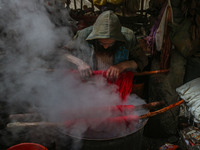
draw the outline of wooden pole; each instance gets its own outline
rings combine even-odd
[[[169,69],[165,69],[163,70],[159,70],[151,71],[139,72],[135,72],[135,76],[142,76],[156,74],[161,73],[165,73],[169,72]]]
[[[135,106],[135,110],[144,109],[149,109],[147,110],[155,109],[157,107],[165,104],[164,101],[155,101],[157,102],[153,102],[146,104]]]
[[[76,4],[76,0],[74,0],[74,8],[77,9]]]
[[[141,3],[141,15],[143,15],[144,5],[144,0],[142,0]]]
[[[179,101],[166,107],[156,111],[152,112],[150,112],[139,117],[142,118],[140,119],[152,117],[158,114],[163,113],[170,109],[180,105],[180,104],[184,103],[184,100],[183,99]]]
[[[7,124],[7,128],[12,128],[10,129],[14,128],[15,129],[17,127],[21,127],[19,128],[26,127],[36,127],[41,126],[50,127],[54,127],[58,126],[56,127],[63,126],[64,128],[65,124],[64,123],[60,123],[48,122],[12,122],[14,123],[9,123]],[[175,107],[180,105],[180,104],[184,103],[184,100],[183,99],[181,100],[176,103],[170,105],[162,109],[152,112],[150,112],[139,117],[141,119],[152,117],[158,114],[166,112],[166,111],[171,109]],[[143,108],[151,106],[151,105],[155,103],[153,102],[154,103],[146,104],[143,106],[141,107]],[[159,104],[162,104],[159,102],[155,102],[156,106]]]
[[[29,127],[40,127],[38,126],[42,127],[40,126],[45,127],[43,126],[48,127],[54,127],[58,126],[56,127],[63,126],[64,126],[64,123],[60,123],[46,122],[15,122],[13,123],[9,123],[7,124],[7,128],[11,129],[14,128],[14,130],[17,126],[18,128]]]
[[[83,4],[83,0],[81,0],[80,4],[80,8],[82,11]]]
[[[54,123],[50,122],[46,122],[42,121],[42,118],[40,114],[34,113],[29,113],[25,114],[11,114],[9,117],[11,123],[8,124],[7,127],[12,127],[17,126],[21,127],[22,126],[36,126],[45,125],[49,126],[50,125],[54,125]],[[95,109],[99,109],[111,111],[117,111],[121,110],[116,106],[121,106],[121,108],[124,111],[126,111],[130,113],[133,111],[135,111],[143,109],[147,109],[149,110],[154,109],[159,106],[164,105],[164,101],[158,101],[156,102],[152,102],[147,104],[137,105],[139,106],[129,105],[118,105],[113,107],[93,108]],[[55,125],[60,125],[63,123],[55,123]],[[68,114],[71,113],[69,110]],[[129,108],[125,107],[128,106]],[[92,109],[91,112],[93,111]],[[72,113],[73,115],[73,112]]]
[[[91,2],[92,11],[94,12],[94,5],[93,0]]]
[[[71,0],[67,0],[67,8],[71,8],[70,7]]]
[[[40,114],[36,113],[26,113],[24,114],[13,114],[9,115],[9,118],[11,122],[26,122],[41,121],[42,120],[42,116]]]

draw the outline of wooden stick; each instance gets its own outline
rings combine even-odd
[[[91,6],[94,13],[94,5],[93,1],[93,0],[89,2],[91,2]]]
[[[150,109],[148,110],[154,109],[154,108],[165,104],[164,101],[158,101],[156,102],[152,102],[150,103],[137,106],[135,106],[135,108],[136,110],[141,109]]]
[[[184,100],[183,99],[179,101],[166,107],[156,111],[152,112],[150,112],[139,117],[142,118],[140,119],[147,118],[154,116],[158,114],[163,113],[168,110],[174,107],[178,106],[183,103],[184,103]]]
[[[22,127],[32,127],[45,126],[46,128],[46,126],[50,127],[63,126],[65,125],[62,123],[47,122],[15,122],[13,123],[9,123],[7,124],[7,128],[11,128]]]
[[[11,122],[29,122],[32,121],[30,122],[37,121],[41,121],[42,119],[41,115],[37,113],[26,113],[24,114],[13,114],[9,115],[9,118]]]
[[[143,15],[144,5],[144,0],[142,0],[141,3],[141,15]]]
[[[81,0],[80,4],[80,8],[82,11],[83,7],[83,0]]]
[[[37,113],[26,113],[24,114],[13,114],[9,115],[10,122],[35,122],[42,121],[42,117],[41,114]],[[159,101],[157,102],[153,102],[146,104],[135,106],[133,106],[133,111],[136,110],[144,109],[148,109],[150,110],[162,105],[164,105],[164,101]]]
[[[161,73],[165,73],[169,72],[169,69],[165,69],[163,70],[159,70],[151,71],[139,72],[135,72],[135,76],[142,76],[156,74]]]
[[[7,125],[7,128],[11,128],[12,130],[12,128],[21,127],[36,127],[40,126],[51,127],[58,127],[65,126],[64,123],[60,123],[46,122],[16,122],[12,123],[8,123]],[[146,118],[151,117],[164,112],[170,109],[183,103],[185,101],[183,100],[179,100],[181,101],[176,102],[178,103],[172,104],[164,108],[157,111],[151,112],[141,116],[138,118],[142,119]]]
[[[74,0],[74,9],[76,10],[77,9],[76,4],[76,0]]]

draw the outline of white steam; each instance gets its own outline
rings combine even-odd
[[[2,50],[6,53],[1,64],[1,73],[3,76],[3,81],[0,87],[1,97],[11,104],[13,103],[26,102],[30,103],[32,108],[38,112],[45,115],[44,118],[51,122],[62,122],[69,119],[73,119],[73,116],[68,112],[72,110],[76,112],[87,110],[91,108],[109,106],[114,106],[120,102],[119,95],[114,92],[115,87],[107,87],[106,84],[107,84],[106,80],[100,77],[95,77],[89,82],[83,84],[78,75],[69,71],[66,64],[67,62],[63,60],[63,52],[59,47],[63,44],[68,42],[72,37],[72,30],[70,27],[70,23],[66,26],[58,27],[50,19],[42,0],[0,0],[0,50]],[[71,130],[71,134],[75,133],[81,136],[89,126],[83,122],[77,125]],[[96,110],[88,114],[91,117],[101,118],[105,119],[111,115],[110,113]],[[47,70],[52,61],[55,61],[54,70],[53,72],[48,72]],[[93,125],[98,127],[98,123]],[[70,18],[66,18],[66,20],[70,20]],[[65,13],[69,13],[66,10]]]
[[[23,0],[8,0],[6,1],[1,1],[1,5],[5,5],[1,9],[2,27],[5,34],[1,40],[4,44],[2,47],[6,52],[5,58],[2,71],[4,81],[1,87],[1,91],[5,96],[9,103],[25,102],[29,102],[35,110],[44,114],[48,121],[61,122],[72,116],[65,114],[63,117],[62,115],[67,109],[79,111],[89,107],[98,106],[106,106],[113,105],[119,102],[119,97],[112,88],[106,88],[106,82],[103,78],[98,78],[98,84],[88,83],[83,83],[77,76],[67,71],[67,68],[59,68],[59,65],[54,68],[54,72],[47,72],[49,62],[45,59],[52,56],[52,54],[59,53],[62,51],[58,48],[63,41],[67,42],[71,37],[70,33],[71,28],[67,26],[65,27],[56,27],[51,21],[43,5],[43,1]],[[62,61],[62,57],[55,55],[60,60],[58,64],[67,63]],[[110,115],[103,112],[101,115],[105,117]]]

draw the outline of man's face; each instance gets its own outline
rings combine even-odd
[[[114,39],[110,39],[106,38],[108,39],[98,39],[99,44],[103,46],[104,48],[105,49],[106,49],[114,45],[115,41]]]

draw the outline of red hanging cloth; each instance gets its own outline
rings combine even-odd
[[[125,72],[121,73],[118,79],[114,81],[107,79],[108,85],[114,84],[118,86],[116,93],[117,92],[118,94],[118,91],[123,103],[126,99],[128,95],[129,96],[131,93],[133,86],[133,82],[134,72],[127,71],[129,72]],[[115,106],[110,108],[112,112],[116,113],[119,112],[121,113],[120,116],[116,116],[107,118],[105,121],[100,120],[101,122],[107,124],[116,124],[123,123],[123,121],[126,125],[134,121],[138,121],[138,116],[134,115],[122,116],[127,114],[126,113],[130,112],[134,110],[134,106],[132,105],[117,105]],[[65,124],[68,128],[69,127],[77,123],[82,121],[87,122],[92,122],[94,123],[99,121],[100,118],[79,118],[81,119],[70,120],[66,121]],[[106,71],[96,70],[98,71],[93,71],[93,75],[101,75],[106,78]],[[97,108],[100,109],[108,110],[110,109],[104,108]],[[74,72],[78,72],[76,71],[71,71]],[[83,114],[85,113],[80,113]],[[97,109],[96,107],[95,109]]]
[[[121,73],[118,79],[114,81],[107,79],[109,85],[114,84],[118,86],[118,88],[116,92],[119,92],[120,98],[121,96],[122,101],[125,101],[127,97],[128,96],[130,95],[133,87],[133,82],[134,74],[136,73],[129,71]],[[101,75],[106,78],[106,75],[107,71],[97,70],[95,71],[93,71],[93,75]],[[74,69],[72,72],[76,73],[79,71],[74,71]]]
[[[109,85],[114,84],[118,86],[117,92],[119,92],[120,96],[122,99],[122,101],[125,101],[128,95],[130,95],[131,92],[133,87],[133,82],[134,72],[126,71],[128,72],[125,72],[121,73],[119,77],[116,81],[112,81],[108,79],[107,80],[109,84]],[[102,74],[105,78],[106,76],[106,71],[102,71],[98,70],[100,71],[93,71],[93,74],[96,75]]]

